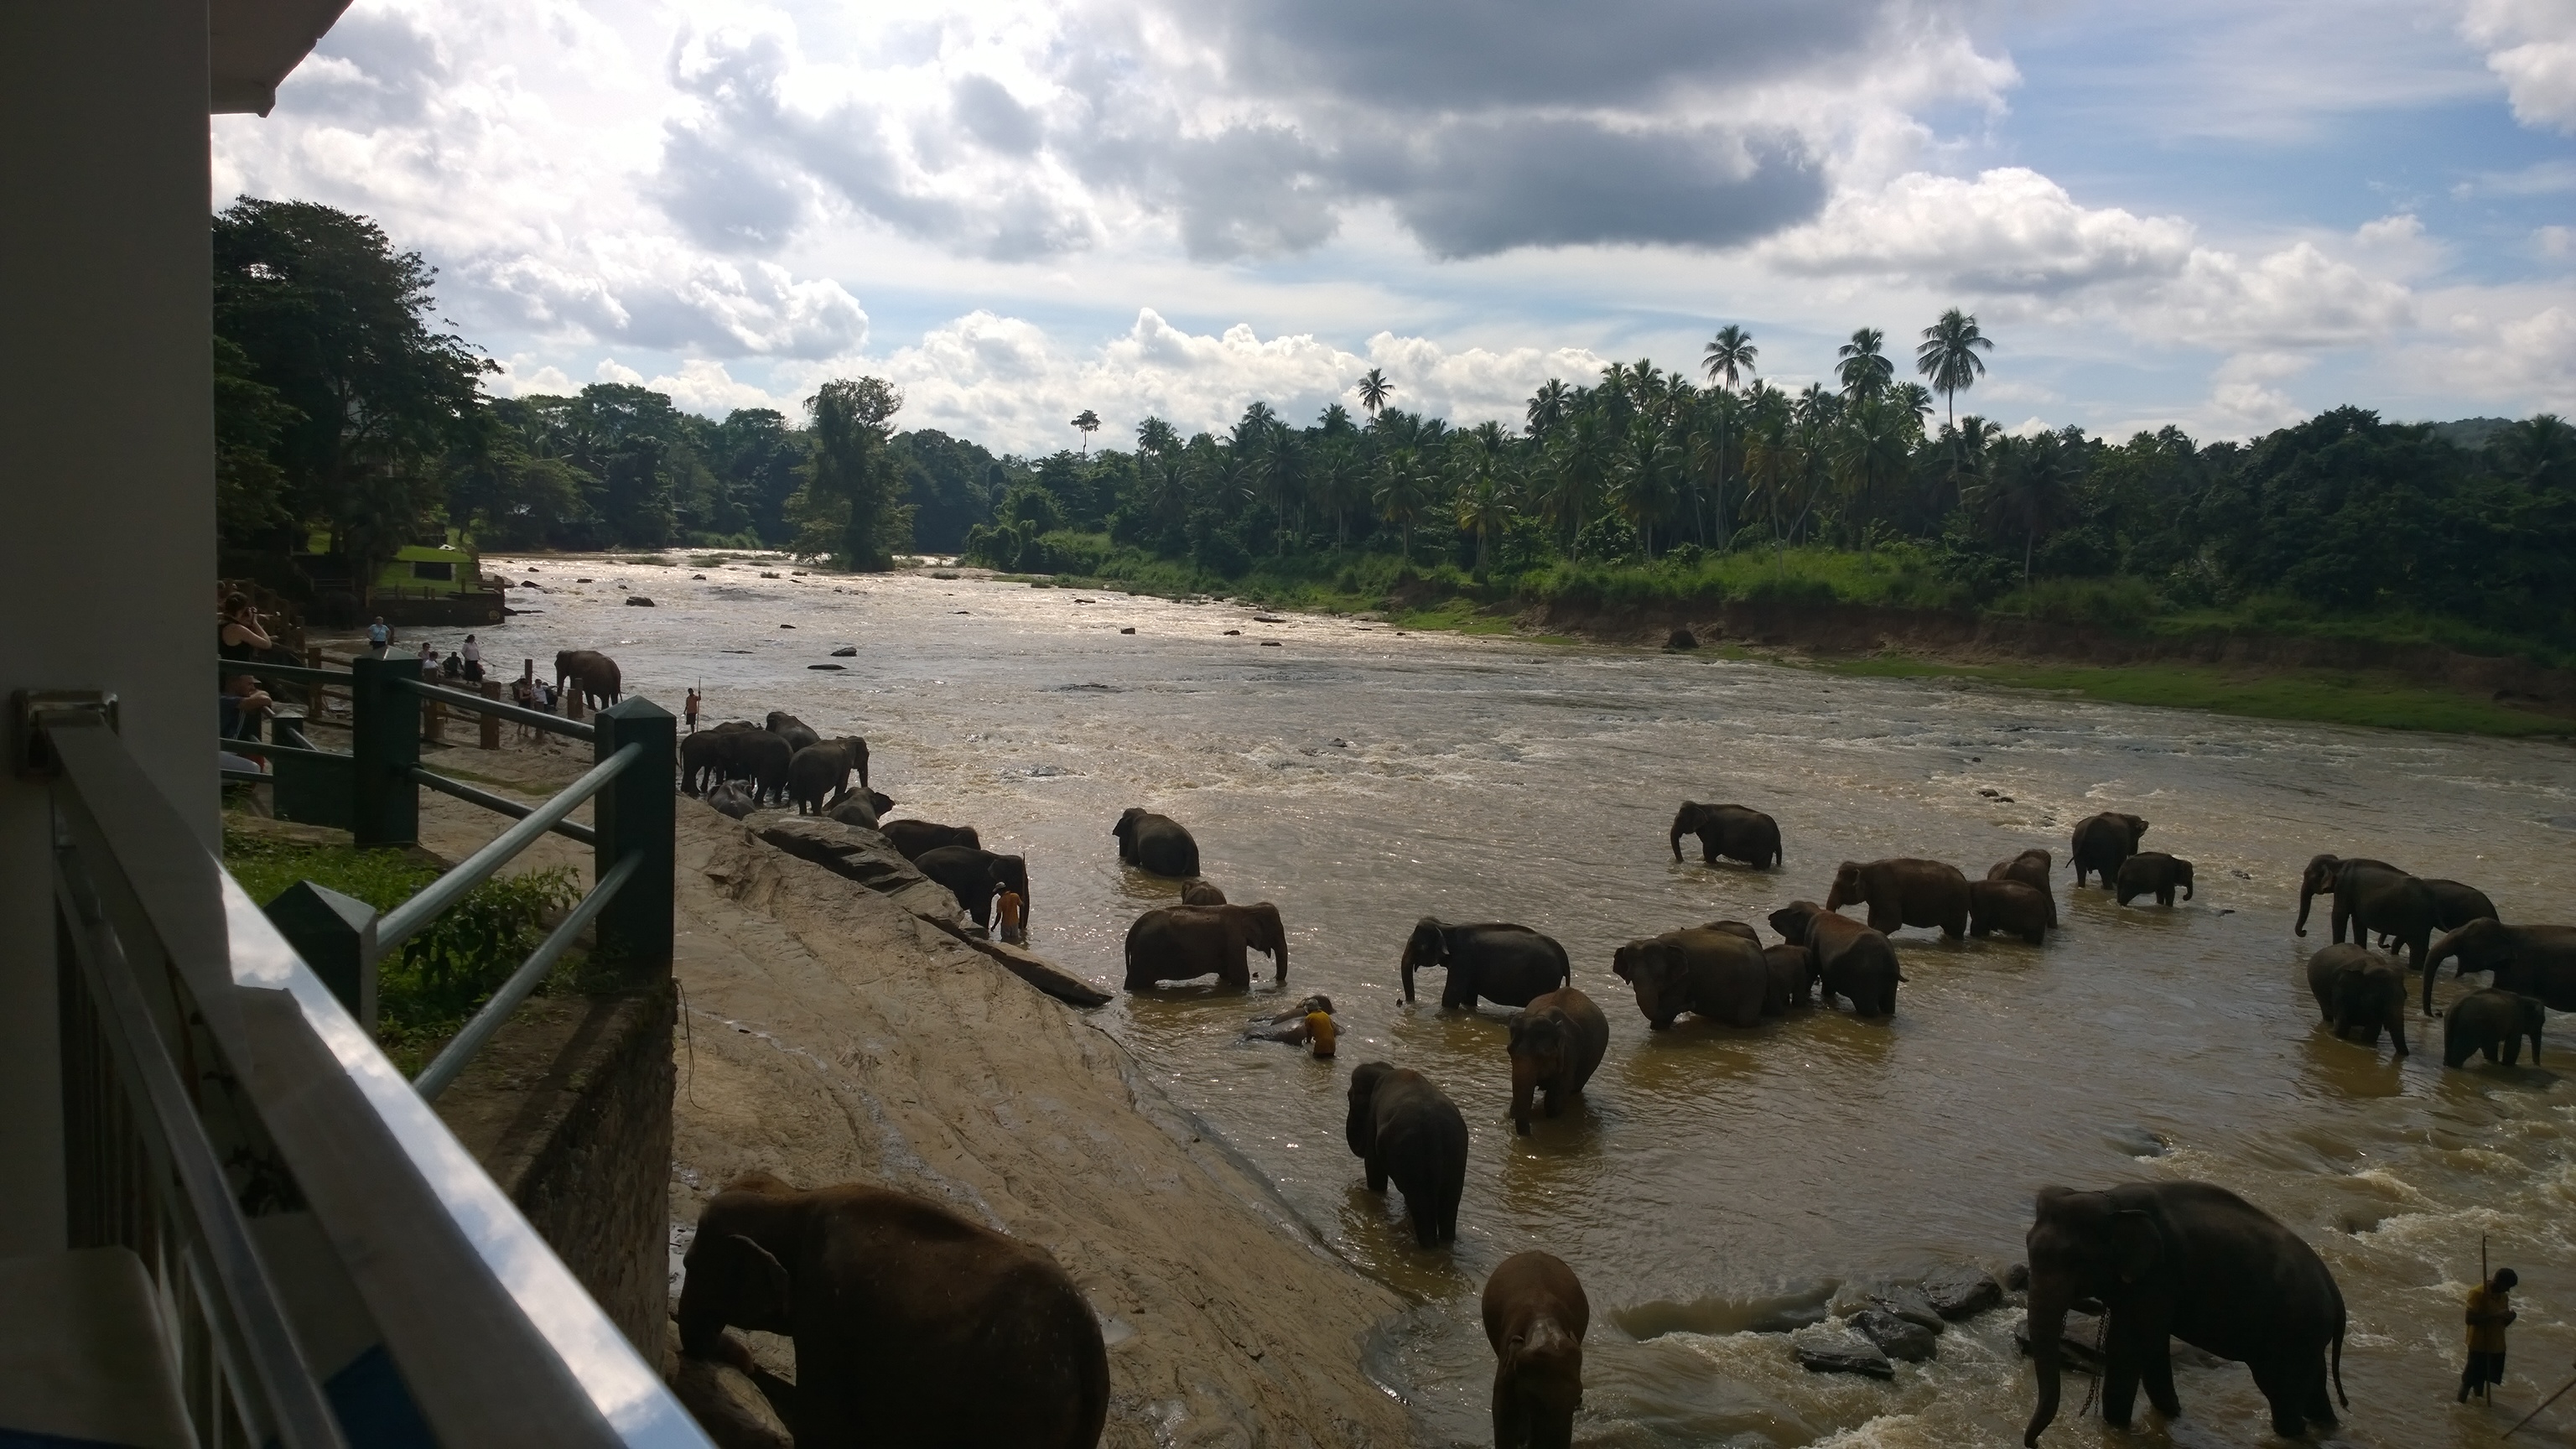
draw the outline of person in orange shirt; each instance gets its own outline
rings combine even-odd
[[[999,918],[1000,940],[1010,944],[1024,944],[1023,918],[1024,914],[1024,900],[1017,891],[1005,890],[999,898]]]
[[[2468,1294],[2466,1313],[2468,1356],[2456,1402],[2465,1402],[2472,1392],[2486,1393],[2488,1385],[2503,1382],[2508,1327],[2518,1315],[2509,1307],[2508,1293],[2519,1281],[2512,1269],[2498,1269],[2488,1281]]]

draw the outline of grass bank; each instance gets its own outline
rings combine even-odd
[[[1979,602],[1969,584],[1946,575],[1936,550],[1903,542],[1865,553],[1817,548],[1707,555],[1688,549],[1652,564],[1563,563],[1478,574],[1453,564],[1414,565],[1382,552],[1256,558],[1232,578],[1092,535],[1055,532],[1041,542],[1054,574],[1025,576],[1031,584],[1115,588],[1163,597],[1228,596],[1265,608],[1384,617],[1401,628],[1637,644],[1732,611],[1761,613],[1769,627],[1764,656],[1864,677],[1953,677],[1998,685],[2062,691],[2109,702],[2199,709],[2247,717],[2514,737],[2576,736],[2576,719],[2504,702],[2486,672],[2520,681],[2576,665],[2576,654],[2547,641],[2509,636],[2451,619],[2407,614],[2333,614],[2298,600],[2267,596],[2185,607],[2137,578],[2044,579]],[[1926,626],[1893,645],[1876,638],[1856,646],[1847,625],[1855,608]],[[2163,655],[2232,653],[2224,663]],[[2324,666],[2295,662],[2305,655],[2337,660]],[[1819,626],[1803,638],[1799,620],[1812,617]]]

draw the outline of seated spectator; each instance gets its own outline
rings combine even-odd
[[[221,717],[220,732],[225,738],[260,739],[260,722],[274,710],[273,700],[251,675],[234,675],[224,680],[220,700]]]

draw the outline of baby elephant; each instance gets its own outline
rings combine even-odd
[[[2052,888],[2053,857],[2048,850],[2034,848],[2023,851],[2011,861],[2001,862],[1990,868],[1986,879],[2018,881],[2036,888],[2049,899],[2048,927],[2055,929],[2059,923]]]
[[[1419,1247],[1427,1249],[1456,1239],[1458,1210],[1463,1191],[1469,1142],[1468,1128],[1457,1106],[1422,1073],[1380,1061],[1364,1063],[1354,1072],[1348,1091],[1347,1143],[1364,1162],[1368,1191],[1383,1194],[1390,1180],[1402,1192]]]
[[[1222,889],[1203,879],[1195,879],[1185,885],[1182,892],[1182,904],[1192,906],[1221,906],[1229,903]]]
[[[2193,897],[2193,866],[2191,862],[2160,852],[2143,852],[2130,856],[2119,865],[2116,875],[2116,897],[2119,905],[2125,906],[2135,897],[2153,893],[2159,905],[2169,907],[2174,904],[2177,886],[2186,902]]]
[[[1970,935],[1982,937],[1997,929],[2019,937],[2032,946],[2041,945],[2054,919],[2053,905],[2044,892],[2017,880],[1991,878],[1970,883]]]
[[[1588,1327],[1588,1300],[1571,1267],[1551,1254],[1531,1250],[1508,1257],[1489,1277],[1482,1299],[1482,1323],[1498,1359],[1490,1407],[1496,1449],[1563,1449],[1571,1444],[1571,1420],[1582,1399],[1582,1339]]]
[[[2338,1038],[2357,1041],[2375,1050],[2383,1028],[2393,1039],[2397,1057],[2409,1055],[2404,1026],[2406,1015],[2406,987],[2403,969],[2394,958],[2379,955],[2358,944],[2328,946],[2311,956],[2308,966],[2309,983],[2325,1022]]]
[[[2517,1065],[2523,1036],[2529,1036],[2535,1068],[2541,1064],[2541,1035],[2546,1019],[2546,1005],[2537,997],[2491,988],[2471,993],[2453,1004],[2445,1020],[2445,1066],[2462,1068],[2473,1053],[2482,1053],[2490,1064]]]
[[[1570,985],[1537,997],[1509,1020],[1508,1050],[1513,1082],[1512,1115],[1520,1135],[1530,1135],[1533,1095],[1542,1089],[1546,1093],[1544,1114],[1553,1119],[1569,1097],[1577,1096],[1606,1053],[1609,1029],[1605,1013],[1584,993]]]

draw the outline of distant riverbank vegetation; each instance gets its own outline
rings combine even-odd
[[[2563,666],[2576,660],[2576,430],[2554,416],[2407,424],[2342,407],[2252,441],[2202,443],[2171,427],[2115,441],[2073,429],[2008,431],[1964,413],[1992,348],[1971,317],[1950,311],[1909,342],[1863,327],[1840,348],[1825,382],[1789,391],[1764,382],[1756,339],[1727,326],[1685,370],[1643,359],[1537,388],[1515,422],[1459,427],[1403,408],[1404,381],[1372,370],[1343,403],[1301,422],[1255,401],[1226,430],[1191,433],[1148,417],[1127,446],[1091,448],[1097,415],[1073,419],[1082,445],[1041,457],[1006,455],[933,429],[900,429],[901,394],[875,377],[826,382],[796,417],[760,408],[704,419],[643,386],[597,383],[568,396],[491,397],[480,386],[491,365],[463,339],[434,330],[429,268],[364,219],[308,203],[243,200],[214,217],[220,525],[228,552],[286,552],[319,529],[361,563],[450,525],[489,549],[787,548],[845,568],[880,569],[905,552],[951,553],[1002,571],[1078,576],[1160,593],[1223,593],[1294,606],[1369,609],[1547,604],[1608,610],[1768,600],[2004,614],[2136,633],[2235,631],[2433,644]]]

